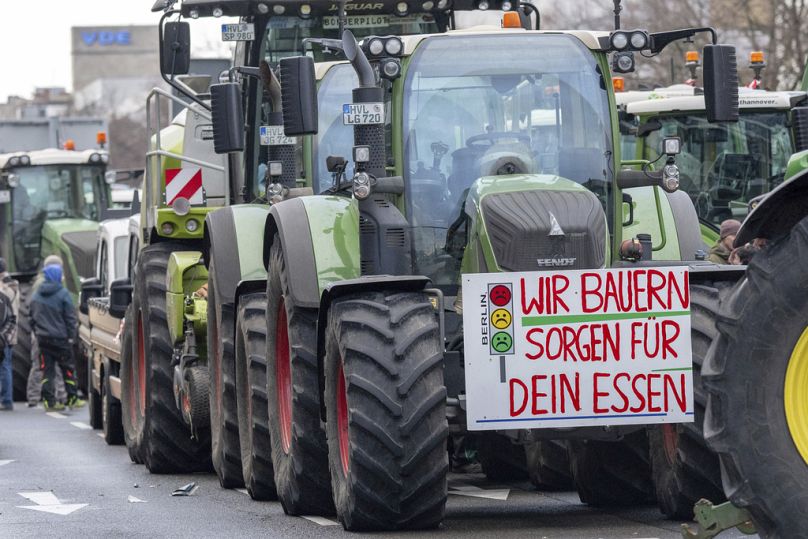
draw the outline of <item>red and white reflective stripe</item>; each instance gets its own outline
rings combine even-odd
[[[202,169],[189,167],[188,168],[166,169],[165,173],[166,181],[166,202],[170,207],[178,197],[187,198],[192,205],[204,204],[202,185]]]

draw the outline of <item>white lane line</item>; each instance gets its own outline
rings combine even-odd
[[[504,501],[508,499],[510,491],[510,489],[488,489],[486,490],[480,489],[478,490],[449,490],[448,494],[470,497],[489,499]]]
[[[46,415],[50,417],[58,419],[62,419],[67,418],[67,416],[58,412],[46,412]]]
[[[129,495],[128,498],[128,502],[131,503],[148,503],[144,500],[143,500],[131,495]]]
[[[92,430],[91,426],[85,423],[77,421],[76,421],[69,423],[73,426],[80,429],[85,430]]]
[[[0,466],[3,466],[15,461],[13,459],[9,459],[7,460],[0,460]]]
[[[96,435],[102,438],[104,438],[104,433],[102,432],[98,432],[100,433],[96,433]]]
[[[302,516],[301,518],[308,520],[321,526],[335,526],[340,524],[335,521],[323,517],[317,516]]]
[[[247,489],[245,488],[236,488],[235,490],[245,495],[249,495],[249,493]]]
[[[68,515],[77,510],[87,506],[89,504],[62,504],[54,494],[50,491],[44,491],[40,492],[18,492],[19,495],[35,503],[37,505],[27,506],[16,506],[20,508],[62,515],[63,516]]]

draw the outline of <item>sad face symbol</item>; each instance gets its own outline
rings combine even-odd
[[[497,306],[503,306],[508,304],[511,298],[511,291],[507,286],[503,285],[498,285],[491,289],[490,294],[491,301]]]
[[[492,346],[495,351],[502,353],[507,352],[512,346],[512,337],[508,333],[502,332],[497,332],[493,337],[491,341]]]
[[[491,321],[493,326],[498,329],[504,329],[511,325],[512,318],[511,313],[504,309],[497,309],[492,313],[491,317]]]

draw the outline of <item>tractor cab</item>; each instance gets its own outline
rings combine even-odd
[[[67,264],[67,285],[75,292],[78,278],[92,274],[94,239],[97,223],[111,202],[109,185],[105,182],[105,173],[109,157],[108,151],[97,149],[78,151],[49,149],[0,155],[0,223],[0,244],[14,274],[34,274],[45,255],[56,253],[74,264]],[[70,275],[75,270],[78,275]]]

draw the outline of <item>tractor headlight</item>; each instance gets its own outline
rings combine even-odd
[[[612,62],[612,68],[615,73],[632,73],[635,69],[635,62],[633,52],[627,51],[615,53]]]
[[[370,181],[370,176],[364,172],[358,172],[353,179],[353,191],[354,197],[360,200],[366,199],[370,194],[371,190]]]
[[[258,3],[256,7],[257,11],[261,14],[267,14],[269,11],[269,7],[264,3]]]
[[[20,157],[16,156],[14,156],[8,159],[8,166],[13,167],[19,166],[20,164]]]
[[[430,0],[423,2],[422,7],[423,11],[431,11],[434,7],[434,2],[431,0]]]
[[[100,154],[102,163],[107,164],[109,161],[109,155],[107,154]]]
[[[618,31],[613,33],[610,39],[611,43],[613,49],[618,50],[623,50],[627,48],[629,44],[629,36],[624,32]]]
[[[20,166],[28,166],[31,164],[30,157],[27,155],[23,155],[19,157],[19,162]]]
[[[384,52],[384,44],[381,39],[375,38],[370,41],[368,45],[368,50],[372,55],[377,56]]]
[[[506,0],[502,2],[501,9],[503,11],[511,11],[512,7],[512,3],[510,1]]]
[[[405,16],[408,12],[408,4],[405,2],[401,1],[396,4],[396,14],[400,16]]]
[[[670,193],[674,192],[679,188],[680,182],[680,175],[678,167],[674,164],[670,163],[671,164],[666,164],[663,170],[662,186],[664,190]]]
[[[89,158],[89,162],[94,163],[100,163],[101,161],[101,154],[96,153],[92,153]]]
[[[678,155],[681,151],[681,138],[677,137],[668,137],[663,140],[664,149],[664,153],[669,156],[673,156]]]
[[[489,9],[489,2],[486,0],[480,0],[477,5],[478,10],[483,11],[485,11]]]
[[[447,8],[449,3],[449,1],[447,0],[438,0],[437,4],[437,8],[440,10],[443,10]]]
[[[196,219],[190,219],[185,223],[185,227],[187,231],[192,233],[196,232],[199,228],[199,223]]]
[[[384,48],[386,53],[392,56],[396,56],[402,53],[403,47],[403,42],[398,38],[389,38],[384,44]]]
[[[362,164],[370,162],[370,147],[366,145],[360,145],[353,148],[353,158],[354,162]]]
[[[160,230],[162,235],[167,236],[171,236],[174,232],[174,227],[173,223],[169,222],[166,222],[161,225]]]
[[[184,197],[177,197],[174,201],[171,206],[174,213],[179,216],[185,216],[190,212],[191,206],[189,199]]]
[[[212,11],[212,16],[216,18],[219,18],[223,16],[223,11],[221,7],[215,7]]]
[[[400,76],[401,72],[401,66],[399,61],[395,58],[386,58],[382,63],[380,67],[381,71],[381,76],[388,80],[395,80]]]
[[[302,4],[299,9],[299,13],[301,18],[307,18],[311,16],[312,9],[310,4]]]
[[[15,174],[12,173],[7,176],[7,182],[9,187],[11,188],[15,188],[19,186],[20,184],[20,179],[19,175]]]
[[[277,5],[273,6],[273,12],[277,15],[282,15],[285,11],[285,6],[281,5]]]
[[[631,47],[636,50],[643,50],[648,47],[649,41],[649,36],[643,31],[636,31],[631,33],[630,41]]]

